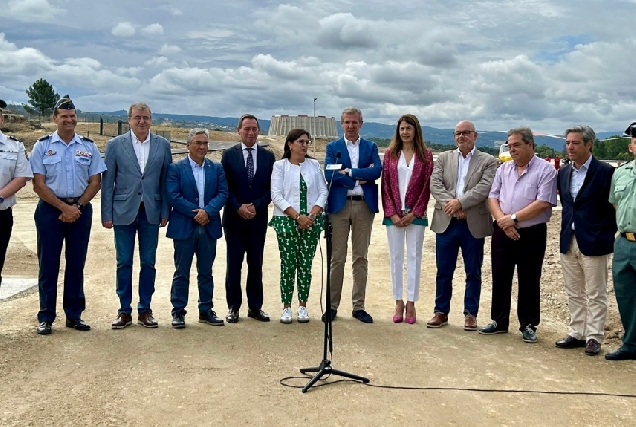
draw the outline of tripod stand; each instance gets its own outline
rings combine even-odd
[[[302,390],[303,393],[307,392],[318,380],[325,376],[332,375],[336,375],[352,379],[366,383],[370,381],[368,378],[359,376],[335,369],[331,366],[332,361],[328,359],[328,352],[333,353],[332,333],[331,300],[331,284],[330,280],[332,249],[332,235],[333,229],[327,215],[325,213],[325,231],[326,247],[327,269],[327,274],[325,298],[326,302],[325,306],[326,312],[324,330],[323,359],[318,367],[304,368],[299,369],[301,373],[316,373]]]

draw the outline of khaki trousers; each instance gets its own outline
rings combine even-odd
[[[604,337],[604,325],[607,317],[608,303],[607,291],[608,265],[609,255],[597,256],[585,256],[580,251],[574,234],[567,254],[560,254],[560,258],[563,272],[565,289],[568,295],[568,305],[571,317],[569,335],[577,339],[585,340],[594,339],[602,344]]]
[[[355,201],[347,200],[343,209],[338,212],[328,215],[333,227],[332,244],[332,256],[330,280],[331,284],[331,308],[337,310],[340,304],[344,277],[344,267],[347,257],[349,233],[351,229],[352,241],[352,262],[353,280],[352,297],[353,311],[364,310],[364,304],[366,291],[368,268],[368,261],[367,256],[371,238],[372,226],[375,214],[371,211],[365,201]]]

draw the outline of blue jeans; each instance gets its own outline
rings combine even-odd
[[[158,239],[159,225],[150,224],[147,219],[145,211],[142,207],[138,213],[137,218],[130,225],[114,225],[114,233],[117,263],[116,284],[116,292],[120,300],[120,306],[119,313],[131,314],[132,292],[132,281],[133,259],[135,244],[135,235],[137,235],[139,244],[140,272],[139,277],[139,297],[138,310],[139,314],[150,310],[151,300],[155,290],[155,283],[156,271],[155,267]]]
[[[445,232],[436,234],[436,266],[437,264],[435,311],[446,314],[450,313],[450,303],[452,296],[452,289],[453,275],[456,268],[456,263],[460,247],[465,267],[466,281],[464,303],[464,314],[470,314],[474,316],[478,314],[482,280],[481,279],[481,272],[484,254],[484,238],[476,238],[472,236],[466,222],[452,219]]]
[[[39,265],[39,273],[38,284],[40,300],[40,310],[37,316],[39,322],[54,322],[56,315],[57,287],[60,265],[60,258],[64,241],[66,264],[64,276],[63,308],[67,318],[71,320],[78,320],[85,309],[85,297],[83,289],[84,269],[89,240],[92,217],[92,207],[90,203],[85,206],[79,218],[74,223],[63,223],[59,218],[61,211],[40,199],[36,208],[34,216],[37,233],[37,250]]]
[[[213,305],[212,301],[214,284],[213,283],[212,268],[216,253],[216,240],[210,237],[205,227],[196,225],[188,239],[174,240],[174,256],[175,270],[171,290],[171,302],[173,306],[172,314],[181,314],[185,316],[189,293],[190,270],[195,253],[197,258],[196,266],[199,295],[198,307],[200,312],[212,309]]]

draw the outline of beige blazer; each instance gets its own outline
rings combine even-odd
[[[467,224],[472,235],[476,238],[482,238],[493,234],[492,218],[487,205],[488,195],[496,173],[498,162],[493,156],[475,149],[469,165],[465,183],[464,193],[459,199],[463,209],[467,214]],[[430,179],[431,194],[436,201],[435,208],[430,229],[437,233],[445,232],[451,220],[451,216],[444,213],[443,208],[447,201],[456,198],[456,187],[460,152],[456,149],[439,154]]]

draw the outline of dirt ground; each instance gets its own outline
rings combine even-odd
[[[461,329],[464,274],[459,260],[449,327],[427,330],[425,323],[432,313],[435,291],[434,232],[426,233],[417,324],[392,324],[393,308],[385,231],[377,214],[369,254],[369,280],[365,307],[375,317],[374,325],[363,324],[350,317],[351,271],[347,263],[343,299],[334,328],[334,368],[369,377],[372,385],[510,390],[507,394],[457,390],[390,390],[346,382],[315,388],[306,394],[278,383],[284,377],[299,375],[298,368],[318,365],[322,358],[323,326],[319,319],[323,263],[319,250],[314,261],[314,277],[308,307],[312,320],[307,324],[284,325],[278,322],[281,308],[278,286],[279,262],[275,233],[268,230],[264,271],[265,309],[273,319],[269,324],[248,319],[243,308],[240,323],[216,327],[196,323],[196,285],[191,288],[186,329],[171,329],[169,292],[174,269],[172,244],[162,228],[157,257],[157,282],[152,307],[161,327],[152,331],[135,324],[127,329],[114,331],[109,327],[119,308],[115,288],[115,255],[112,231],[100,226],[98,197],[93,204],[95,212],[85,275],[86,310],[83,317],[94,329],[84,333],[65,328],[59,288],[58,319],[51,337],[35,335],[38,294],[35,288],[0,303],[0,426],[128,425],[132,426],[225,425],[323,425],[346,426],[368,425],[481,426],[634,426],[635,400],[622,397],[569,395],[573,392],[635,393],[636,362],[608,362],[602,357],[586,357],[582,350],[558,350],[553,343],[567,334],[567,307],[558,255],[558,227],[561,212],[556,211],[548,229],[549,239],[542,281],[542,317],[538,344],[525,344],[514,327],[516,314],[512,314],[511,331],[508,335],[484,336]],[[14,208],[15,225],[3,276],[37,278],[36,238],[33,215],[37,199],[28,185],[20,194],[19,204]],[[225,243],[220,239],[214,264],[216,313],[226,315],[224,284]],[[604,351],[618,347],[621,330],[614,294],[610,291],[610,312]],[[491,271],[488,252],[483,269],[480,327],[489,321]],[[524,394],[520,390],[543,390],[559,394]],[[288,383],[302,387],[309,379],[291,379]],[[190,281],[196,282],[194,269]]]

